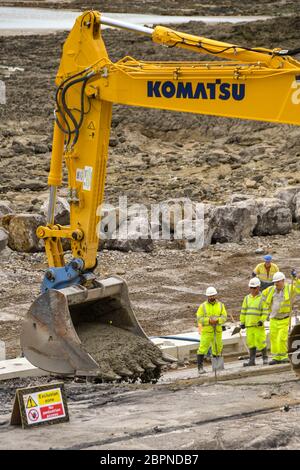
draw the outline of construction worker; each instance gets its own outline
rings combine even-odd
[[[261,283],[261,290],[263,290],[272,285],[272,281],[273,277],[274,274],[279,271],[279,270],[278,266],[274,263],[272,263],[272,256],[269,254],[264,256],[264,261],[263,263],[259,263],[255,268],[253,272],[253,276],[256,276],[260,279]]]
[[[300,282],[299,277],[295,277],[293,284],[287,284],[285,281],[285,275],[281,272],[276,272],[273,277],[273,281],[274,285],[265,289],[262,293],[264,297],[265,303],[268,309],[270,318],[270,338],[272,359],[268,364],[273,365],[288,362],[288,355],[287,346],[289,325],[292,312],[293,300],[296,294],[300,294]]]
[[[240,320],[242,329],[246,328],[246,335],[250,356],[249,361],[242,364],[245,366],[255,366],[256,352],[261,350],[264,365],[268,365],[268,359],[266,341],[266,334],[264,324],[268,316],[268,309],[265,304],[263,296],[260,292],[261,282],[256,276],[250,280],[249,285],[250,293],[244,298],[241,310]]]
[[[199,348],[197,354],[198,373],[202,374],[206,372],[203,367],[204,356],[208,353],[209,348],[212,347],[212,352],[213,356],[221,356],[223,347],[222,340],[222,325],[227,321],[227,313],[224,304],[217,300],[217,290],[213,287],[208,287],[206,291],[207,300],[199,306],[197,313],[197,323],[199,328],[201,328],[201,335]]]

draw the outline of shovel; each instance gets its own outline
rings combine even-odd
[[[231,335],[232,336],[238,333],[240,333],[241,329],[241,328],[240,326],[236,326],[232,332]]]
[[[212,371],[215,372],[215,378],[217,381],[217,371],[224,370],[224,359],[223,357],[218,355],[217,343],[216,338],[216,326],[214,326],[214,342],[216,354],[216,356],[211,358],[212,367]]]

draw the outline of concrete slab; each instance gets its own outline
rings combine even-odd
[[[198,331],[192,331],[190,332],[170,335],[163,337],[152,337],[150,338],[152,342],[169,354],[180,361],[189,360],[194,360],[199,346],[200,336]],[[238,354],[244,355],[248,353],[246,343],[246,331],[244,330],[232,336],[232,332],[236,325],[231,325],[228,329],[223,332],[223,354],[226,358],[227,355]],[[265,327],[266,328],[267,342],[268,348],[270,343],[269,338],[269,322],[266,322]],[[294,318],[292,324],[296,321]]]
[[[180,361],[190,360],[194,360],[199,346],[200,335],[198,331],[190,331],[192,332],[183,333],[167,336],[163,338],[157,337],[152,337],[150,340],[164,351]],[[246,354],[247,350],[245,344],[245,332],[241,332],[241,335],[237,334],[238,335],[231,336],[234,326],[231,327],[231,328],[223,332],[223,352],[224,356],[236,353]]]
[[[15,358],[17,359],[4,360],[0,361],[0,381],[10,379],[22,377],[29,377],[44,376],[49,375],[49,373],[38,368],[33,365],[25,358]]]

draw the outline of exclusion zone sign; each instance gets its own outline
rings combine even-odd
[[[22,428],[44,423],[53,424],[56,422],[68,421],[69,419],[67,406],[63,383],[51,384],[26,388],[16,390],[15,402],[11,419],[11,424],[22,424]]]

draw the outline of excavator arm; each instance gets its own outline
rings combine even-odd
[[[99,364],[88,350],[88,343],[82,344],[77,326],[83,321],[95,326],[112,324],[146,340],[146,336],[136,319],[130,305],[125,282],[117,278],[110,278],[103,281],[97,280],[93,272],[96,263],[99,240],[97,229],[100,219],[99,208],[103,202],[112,109],[113,103],[202,114],[294,124],[300,125],[300,64],[281,49],[248,48],[183,33],[159,26],[153,29],[112,20],[94,11],[88,11],[78,18],[65,43],[56,81],[57,86],[54,137],[49,178],[50,196],[47,225],[38,228],[37,235],[44,240],[49,266],[42,285],[42,294],[33,305],[26,319],[21,339],[24,351],[29,360],[40,367],[51,371],[68,374],[99,375],[103,377],[128,376],[134,371],[135,376],[161,365],[161,356],[149,346],[149,353],[142,364],[135,361],[131,369]],[[128,56],[115,63],[110,61],[101,34],[101,23],[146,34],[155,42],[171,47],[178,47],[219,57],[225,61],[161,62],[138,61]],[[55,224],[54,215],[57,187],[61,186],[63,161],[68,169],[68,198],[71,209],[69,227]],[[72,260],[66,263],[62,246],[62,238],[71,240]]]
[[[113,103],[194,113],[300,125],[300,63],[290,57],[280,55],[281,49],[252,49],[190,35],[159,26],[154,29],[131,25],[115,20],[108,19],[96,12],[85,12],[77,21],[64,46],[62,58],[57,77],[57,103],[51,167],[48,181],[52,194],[49,211],[48,226],[38,229],[38,235],[45,240],[47,255],[50,266],[58,267],[64,265],[62,249],[58,241],[63,237],[71,240],[73,257],[83,259],[84,269],[89,270],[95,267],[98,242],[96,227],[99,221],[96,213],[103,199],[112,107]],[[200,53],[210,54],[231,60],[207,62],[146,62],[127,57],[116,63],[110,61],[101,36],[100,23],[130,29],[149,36],[153,41],[172,47],[181,47]],[[63,158],[67,164],[69,179],[69,200],[71,204],[71,228],[56,227],[53,223],[56,187],[61,184]]]

